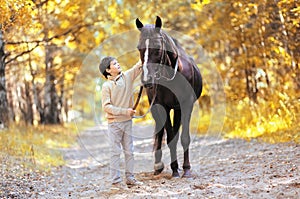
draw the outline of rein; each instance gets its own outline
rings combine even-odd
[[[163,76],[159,76],[159,78],[155,78],[159,80],[159,79],[162,78],[163,78],[167,81],[172,81],[175,77],[177,73],[178,67],[179,57],[178,53],[177,48],[176,49],[175,47],[177,56],[176,61],[176,63],[174,69],[174,73],[172,77],[170,78]],[[165,35],[160,36],[162,37],[162,51],[163,51],[160,63],[160,66],[163,65],[163,62],[166,56],[164,55],[166,54],[165,49],[165,45],[166,39],[164,37]],[[173,40],[171,39],[169,39],[173,45],[173,46],[177,47],[176,46]]]
[[[150,111],[154,103],[156,97],[157,91],[156,93],[157,86],[156,86],[154,91],[154,95],[150,104],[150,106],[146,113],[140,116],[135,116],[134,114],[133,118],[142,118],[146,116]],[[135,111],[135,109],[137,106],[142,93],[143,87],[142,85],[140,88],[140,89],[138,98],[133,108]]]
[[[174,74],[173,74],[172,78],[168,78],[164,76],[160,76],[163,78],[167,81],[172,81],[175,77],[177,73],[178,67],[178,58],[177,56],[176,63],[174,70]]]
[[[140,86],[140,88],[138,96],[136,102],[133,107],[133,110],[136,110],[137,107],[142,93],[143,87],[144,86]]]

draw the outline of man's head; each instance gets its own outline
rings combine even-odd
[[[112,62],[116,60],[116,58],[109,56],[105,57],[101,60],[99,67],[100,72],[103,74],[106,79],[107,79],[109,75],[112,75],[109,72],[111,64],[112,64]]]

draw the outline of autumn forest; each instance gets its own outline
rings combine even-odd
[[[90,116],[94,108],[89,106],[89,100],[74,103],[74,95],[84,95],[84,90],[96,91],[94,87],[86,82],[95,82],[100,76],[96,64],[92,65],[89,73],[79,72],[88,54],[112,36],[129,31],[136,31],[134,19],[139,18],[145,22],[152,23],[157,15],[163,19],[165,28],[175,31],[191,39],[182,42],[192,56],[199,57],[198,46],[202,49],[198,64],[205,81],[203,94],[199,100],[201,118],[196,128],[200,132],[207,131],[209,124],[221,125],[226,137],[235,137],[252,138],[266,135],[268,141],[299,141],[300,103],[300,2],[296,0],[254,0],[250,1],[222,0],[168,1],[153,0],[143,1],[120,0],[114,1],[95,0],[91,1],[79,0],[70,1],[52,0],[6,0],[0,4],[0,23],[0,128],[8,128],[17,125],[37,126],[51,124],[63,125],[71,120],[70,112],[80,109],[80,113]],[[133,56],[128,56],[125,62],[129,66],[138,59]],[[80,74],[86,84],[74,83]],[[220,122],[216,116],[221,112],[224,116]],[[147,102],[142,108],[147,109]]]
[[[0,198],[176,198],[299,198],[300,178],[299,174],[300,112],[300,0],[189,0],[183,1],[163,0],[0,0],[0,155],[1,175]],[[154,158],[153,153],[153,117],[148,112],[150,107],[146,92],[143,92],[136,110],[136,116],[146,116],[133,119],[133,131],[137,136],[133,136],[136,178],[145,184],[118,191],[110,190],[109,165],[109,152],[112,148],[107,139],[107,125],[101,103],[102,85],[106,81],[99,72],[99,64],[102,57],[109,55],[117,58],[123,70],[127,70],[137,62],[140,56],[137,45],[140,33],[135,24],[137,18],[145,24],[153,24],[158,15],[162,20],[162,28],[178,41],[188,54],[193,57],[203,77],[203,92],[194,105],[190,125],[191,142],[189,151],[178,146],[178,160],[180,167],[184,156],[189,153],[192,167],[192,179],[172,178],[167,138],[162,144],[163,158],[165,169],[158,175],[153,175]],[[135,90],[133,94],[136,101],[141,80],[134,82]],[[179,141],[189,140],[181,137]]]

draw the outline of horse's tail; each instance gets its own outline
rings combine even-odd
[[[203,84],[202,81],[202,76],[199,68],[192,57],[190,55],[189,57],[191,64],[192,62],[193,72],[193,85],[192,85],[197,99],[201,96]]]

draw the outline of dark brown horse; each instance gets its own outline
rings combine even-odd
[[[153,104],[151,108],[151,112],[155,122],[155,126],[154,157],[155,155],[154,174],[156,175],[162,172],[164,168],[162,161],[162,141],[165,130],[167,134],[167,143],[170,150],[172,174],[173,177],[179,177],[177,155],[177,144],[179,137],[179,129],[182,124],[181,142],[184,152],[183,173],[182,177],[191,177],[189,156],[190,134],[189,130],[191,115],[194,103],[200,96],[202,91],[202,78],[199,70],[192,58],[188,56],[178,42],[161,29],[163,23],[158,16],[154,25],[144,25],[136,18],[136,26],[141,32],[138,47],[143,65],[142,82],[147,92],[149,103]],[[173,108],[174,112],[173,125],[170,116],[170,112]]]

